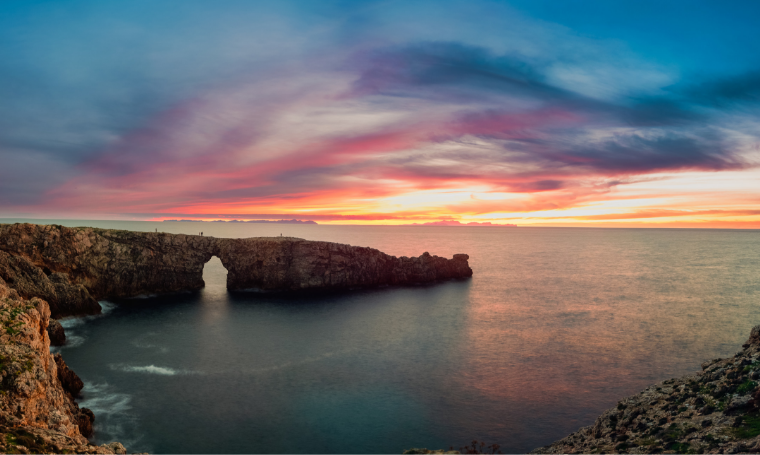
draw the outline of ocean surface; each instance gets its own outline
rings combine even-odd
[[[473,279],[423,286],[295,295],[284,293],[226,292],[224,266],[214,257],[204,269],[204,291],[103,302],[104,316],[64,320],[69,344],[61,350],[67,363],[86,383],[80,403],[96,412],[94,442],[122,441],[130,451],[160,453],[397,453],[413,447],[459,448],[474,440],[500,444],[503,453],[525,452],[549,443],[593,422],[601,412],[652,383],[699,370],[704,360],[734,355],[760,320],[760,231],[734,230],[453,227],[376,227],[320,225],[58,221],[66,225],[210,235],[221,237],[290,236],[368,246],[399,256],[470,254]]]

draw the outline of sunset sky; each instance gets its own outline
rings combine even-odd
[[[760,2],[754,1],[372,1],[2,1],[0,13],[0,218],[137,219],[298,219],[337,224],[405,224],[449,220],[527,225],[760,228]]]

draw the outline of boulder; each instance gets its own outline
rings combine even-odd
[[[64,346],[66,339],[65,332],[63,326],[56,319],[51,319],[47,329],[48,334],[50,341],[51,346]]]
[[[77,397],[84,386],[83,382],[76,373],[69,369],[62,357],[60,353],[54,354],[54,359],[57,366],[57,376],[64,390],[69,393],[73,397]]]

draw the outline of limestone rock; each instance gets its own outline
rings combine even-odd
[[[8,286],[16,290],[21,297],[28,299],[34,297],[38,297],[49,303],[53,317],[59,317],[72,315],[95,314],[100,313],[100,307],[96,300],[92,297],[84,286],[71,284],[67,275],[60,273],[52,273],[47,267],[39,267],[22,255],[13,255],[0,250],[0,276]]]
[[[64,390],[69,393],[73,397],[77,397],[84,386],[83,382],[76,373],[69,369],[61,355],[57,353],[54,356],[54,360],[57,366],[57,376]]]
[[[204,286],[202,276],[204,264],[213,256],[218,256],[228,271],[227,287],[232,290],[253,288],[272,290],[326,289],[428,283],[472,276],[467,254],[457,254],[450,260],[425,253],[415,258],[390,256],[374,249],[327,242],[308,241],[289,237],[235,239],[218,239],[211,237],[84,228],[70,228],[54,225],[13,224],[0,226],[0,271],[5,260],[8,277],[21,284],[17,290],[22,296],[43,298],[52,302],[54,316],[59,317],[70,314],[95,314],[101,310],[95,299],[110,297],[122,297],[200,289]]]
[[[77,423],[81,434],[89,439],[93,434],[93,426],[95,418],[94,414],[91,409],[85,408],[80,408],[77,416]]]
[[[72,284],[69,279],[67,274],[61,273],[53,273],[48,277],[55,290],[56,298],[56,304],[55,311],[51,308],[52,315],[58,317],[73,315],[99,314],[101,310],[99,303],[91,296],[87,288],[80,284]]]
[[[233,290],[254,288],[264,290],[285,290],[347,288],[428,283],[472,276],[472,271],[468,264],[469,255],[459,254],[450,260],[425,253],[416,258],[390,256],[374,249],[327,242],[320,242],[289,238],[252,238],[248,239],[219,239],[219,257],[228,271],[227,288]]]
[[[66,340],[65,331],[60,322],[54,319],[50,319],[49,324],[47,329],[50,342],[51,346],[63,346]]]
[[[760,326],[755,326],[741,351],[731,358],[714,360],[703,364],[703,371],[650,386],[639,394],[621,400],[616,407],[605,411],[592,426],[586,427],[548,446],[537,449],[531,453],[730,453],[760,452],[760,388],[756,379],[760,379]]]
[[[28,300],[21,298],[18,292],[9,288],[4,279],[0,278],[0,383],[0,453],[115,453],[117,449],[123,450],[123,446],[96,446],[89,443],[81,431],[91,432],[93,414],[88,410],[80,409],[59,378],[59,365],[49,351],[50,347],[47,331],[50,314],[48,303],[36,297]],[[67,377],[74,377],[67,367]],[[76,383],[71,390],[76,390]]]

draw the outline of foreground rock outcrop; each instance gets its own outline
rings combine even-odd
[[[760,332],[760,326],[755,326],[741,351],[731,358],[709,361],[702,365],[702,372],[675,379],[671,379],[649,387],[639,394],[621,400],[616,407],[605,411],[592,426],[586,427],[546,447],[536,449],[534,453],[760,453]]]
[[[21,297],[28,299],[34,297],[40,298],[49,303],[53,316],[58,317],[76,315],[99,314],[101,310],[100,306],[83,285],[71,283],[66,273],[54,273],[44,266],[40,267],[22,255],[14,255],[0,250],[0,276],[9,286],[17,291]],[[0,234],[0,245],[4,239]]]
[[[451,260],[425,254],[416,258],[394,257],[373,249],[327,242],[319,242],[287,237],[236,239],[222,239],[191,235],[124,231],[89,228],[70,228],[54,225],[14,224],[0,226],[0,276],[25,298],[39,297],[49,302],[54,318],[80,314],[97,314],[101,310],[96,300],[111,297],[123,297],[201,289],[204,285],[202,277],[204,264],[213,256],[218,256],[228,271],[227,286],[230,290],[250,289],[275,290],[327,289],[426,283],[473,276],[466,254],[456,254]]]
[[[65,345],[66,340],[65,331],[60,322],[54,319],[50,319],[47,331],[50,341],[51,346],[61,346]]]
[[[85,408],[79,408],[74,399],[81,389],[83,384],[76,374],[69,370],[60,356],[55,357],[49,353],[50,346],[47,330],[50,313],[48,303],[39,298],[23,299],[15,289],[11,289],[4,280],[0,278],[0,379],[0,453],[127,453],[120,443],[97,446],[90,444],[85,436],[91,435],[94,417],[91,411]]]

